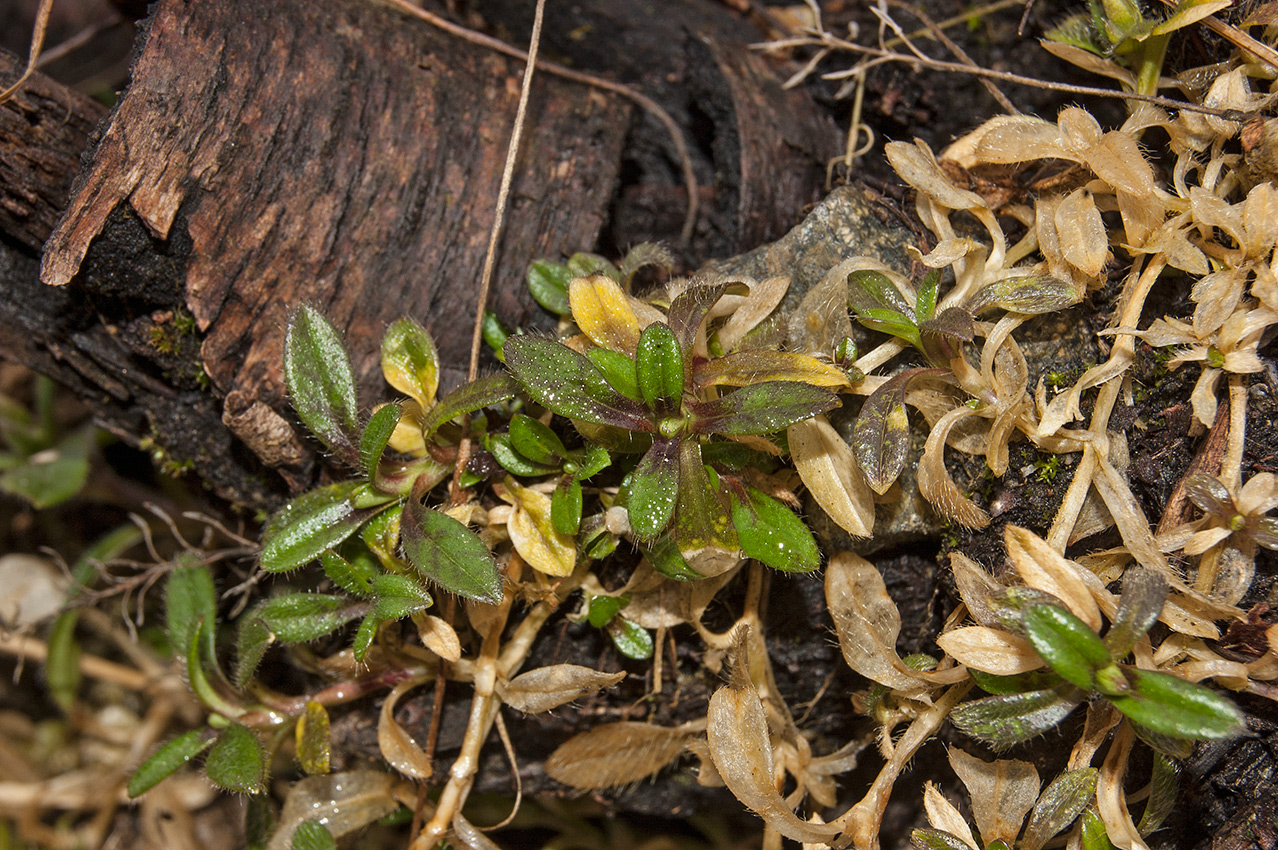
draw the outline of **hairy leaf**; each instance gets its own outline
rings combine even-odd
[[[555,341],[536,337],[518,337],[508,340],[505,349],[507,365],[531,397],[547,409],[566,417],[596,424],[609,425],[633,431],[651,432],[653,428],[642,405],[613,389],[598,368],[586,357]]]
[[[880,272],[866,269],[851,272],[848,276],[848,305],[853,312],[859,315],[880,311],[889,311],[902,315],[904,321],[912,325],[909,317],[915,315],[915,310],[889,277]]]
[[[911,845],[918,850],[975,850],[974,846],[950,832],[929,828],[917,828],[911,831]]]
[[[280,640],[287,642],[304,642],[329,634],[349,621],[362,615],[365,609],[342,596],[308,593],[296,593],[273,597],[254,607],[251,614],[262,621]]]
[[[626,354],[604,348],[597,347],[589,350],[586,354],[587,359],[599,369],[610,386],[632,401],[643,401],[637,381],[635,360]]]
[[[667,323],[684,351],[691,350],[699,328],[711,309],[723,296],[731,291],[748,295],[748,289],[741,284],[721,281],[715,283],[690,285],[687,289],[672,300],[668,314]]]
[[[936,639],[937,644],[948,655],[967,667],[1000,676],[1015,675],[1042,667],[1043,662],[1032,646],[1023,638],[1002,630],[983,626],[969,626],[946,632]]]
[[[179,653],[189,646],[197,628],[202,621],[211,627],[202,631],[199,653],[201,659],[211,662],[215,659],[215,633],[211,625],[217,621],[217,608],[216,593],[211,574],[208,568],[202,564],[190,563],[193,557],[183,555],[183,560],[189,562],[172,571],[167,582],[165,595],[166,627],[170,643]]]
[[[522,487],[508,479],[507,486],[516,508],[507,522],[507,528],[512,544],[526,562],[535,569],[548,575],[559,577],[571,575],[576,563],[577,554],[575,542],[572,537],[561,533],[554,528],[552,517],[552,499],[532,489]]]
[[[1062,310],[1080,302],[1083,294],[1073,284],[1045,275],[1032,275],[1005,278],[989,284],[977,291],[965,306],[975,316],[988,309],[995,307],[1011,312],[1034,315]]]
[[[235,666],[233,673],[233,680],[235,685],[242,688],[249,682],[269,647],[274,641],[274,636],[266,624],[255,616],[246,615],[239,622],[237,630]]]
[[[545,763],[545,772],[558,782],[582,790],[593,790],[630,784],[645,779],[663,768],[678,756],[693,733],[678,729],[637,722],[621,722],[601,725],[571,738],[552,753]]]
[[[1036,769],[1026,761],[1003,759],[987,762],[953,746],[948,751],[950,765],[968,789],[975,822],[983,843],[987,846],[1000,839],[1010,844],[1014,842],[1025,816],[1030,810],[1038,796],[1040,781]]]
[[[680,461],[680,440],[657,438],[631,473],[627,506],[631,528],[641,540],[652,540],[669,525],[674,513],[679,492],[681,468]]]
[[[362,432],[359,445],[360,465],[370,480],[374,477],[386,447],[400,419],[401,409],[398,405],[388,404],[376,410]]]
[[[1087,624],[1061,607],[1049,604],[1034,604],[1025,607],[1022,613],[1027,639],[1052,670],[1069,682],[1085,690],[1097,688],[1096,674],[1113,663],[1103,642]]]
[[[336,546],[348,537],[377,510],[373,509],[356,510],[351,500],[361,483],[357,481],[347,481],[315,489],[296,498],[271,518],[263,532],[261,562],[265,572],[282,572],[296,569],[314,560],[323,552]]]
[[[948,718],[962,731],[985,743],[997,752],[1028,740],[1051,729],[1067,716],[1078,704],[1081,694],[1069,684],[1050,689],[1013,694],[993,696],[964,703],[953,710]]]
[[[416,581],[407,576],[395,574],[381,574],[372,578],[372,586],[375,599],[373,611],[375,617],[382,620],[398,619],[428,608],[433,602],[431,595]]]
[[[597,345],[614,351],[634,353],[640,337],[640,323],[625,293],[614,279],[602,274],[594,274],[587,277],[577,277],[569,283],[568,294],[573,318],[582,332]]]
[[[770,381],[741,388],[716,400],[701,402],[690,402],[686,405],[692,415],[691,430],[699,434],[756,435],[775,433],[797,422],[839,406],[838,396],[823,388],[792,381]]]
[[[827,388],[848,387],[848,379],[842,369],[805,354],[764,349],[753,349],[730,354],[698,364],[693,375],[697,386],[743,386],[770,381],[794,381]]]
[[[383,374],[387,382],[397,390],[414,399],[423,410],[429,409],[434,403],[439,384],[439,356],[430,334],[415,319],[404,317],[392,323],[387,329],[381,344],[381,361]]]
[[[368,553],[364,553],[364,557],[355,557],[351,561],[331,549],[320,553],[319,558],[325,574],[328,578],[344,590],[357,596],[368,597],[373,594],[372,579],[380,573]]]
[[[642,400],[651,407],[663,406],[667,409],[677,409],[684,390],[684,371],[683,354],[673,333],[667,325],[660,323],[653,323],[643,330],[638,342],[636,357],[636,377]]]
[[[626,676],[625,672],[608,673],[577,665],[567,664],[557,664],[540,668],[521,674],[499,688],[499,694],[504,703],[526,714],[534,714],[548,711],[618,683]]]
[[[338,332],[319,312],[304,304],[293,313],[287,330],[284,349],[284,368],[286,384],[296,412],[306,427],[343,461],[354,464],[359,457],[355,446],[359,431],[356,415],[356,399],[354,378],[348,354]]]
[[[299,824],[294,832],[292,839],[292,850],[336,850],[336,841],[325,825],[319,821],[309,820]]]
[[[429,409],[422,423],[423,438],[427,440],[443,425],[462,415],[513,398],[518,388],[506,372],[498,372],[462,385],[447,394]]]
[[[198,729],[186,732],[167,742],[140,765],[130,778],[127,788],[129,798],[136,798],[156,785],[214,744],[214,738],[207,729]]]
[[[771,828],[793,840],[820,845],[827,842],[841,830],[838,826],[806,822],[798,817],[781,796],[775,785],[772,747],[766,716],[757,691],[749,684],[748,672],[736,678],[745,680],[719,689],[711,696],[707,716],[707,739],[714,764],[725,783],[741,803],[764,819]]]
[[[1099,772],[1096,768],[1083,768],[1064,772],[1056,777],[1041,794],[1031,814],[1019,850],[1040,850],[1047,842],[1067,828],[1089,805],[1094,795]]]
[[[233,723],[222,732],[210,750],[205,761],[205,771],[211,781],[225,789],[236,793],[255,794],[262,790],[265,773],[265,752],[260,741],[254,733],[242,725]]]
[[[1129,670],[1133,691],[1127,695],[1110,697],[1113,704],[1130,719],[1158,734],[1174,738],[1198,740],[1225,740],[1242,734],[1246,728],[1243,714],[1231,700],[1200,684],[1190,682],[1170,674],[1141,670]]]
[[[918,689],[919,680],[907,671],[894,647],[901,628],[900,612],[887,592],[883,578],[876,568],[864,559],[850,552],[841,552],[832,557],[827,566],[824,591],[827,603],[845,661],[855,671],[875,682],[896,690]]]
[[[471,598],[496,603],[502,599],[502,577],[490,552],[480,539],[460,522],[440,512],[426,508],[416,499],[410,498],[406,504],[401,533],[404,551],[410,563],[424,576],[448,591]]]
[[[787,430],[788,444],[793,462],[804,484],[822,509],[844,530],[857,537],[868,537],[872,533],[875,513],[872,493],[863,473],[855,464],[851,448],[822,415],[792,424]]]
[[[1136,643],[1156,622],[1168,595],[1168,588],[1165,579],[1153,571],[1140,567],[1128,568],[1124,575],[1119,607],[1104,640],[1108,653],[1116,660],[1121,660],[1129,654]]]
[[[904,403],[906,389],[910,381],[923,370],[908,369],[885,382],[866,399],[854,424],[851,444],[853,453],[871,488],[880,495],[886,492],[896,480],[904,466],[909,443],[909,423]]]
[[[809,572],[820,567],[820,554],[811,531],[790,509],[756,488],[746,486],[743,492],[733,487],[728,489],[733,521],[743,553],[775,569],[790,572]]]

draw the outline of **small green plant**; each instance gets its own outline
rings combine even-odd
[[[55,385],[51,379],[39,375],[34,382],[34,403],[30,410],[7,396],[0,395],[0,439],[5,447],[0,453],[0,490],[18,496],[39,510],[68,501],[83,488],[89,473],[89,453],[93,439],[93,429],[79,429],[70,433],[59,433],[53,410]]]
[[[973,679],[992,696],[962,704],[950,716],[955,726],[1000,751],[1036,736],[1057,725],[1084,700],[1097,696],[1108,701],[1128,718],[1139,735],[1156,748],[1184,758],[1189,742],[1233,738],[1245,728],[1242,714],[1231,701],[1211,690],[1168,674],[1139,668],[1123,661],[1157,619],[1167,595],[1167,586],[1161,577],[1145,569],[1127,571],[1118,610],[1104,639],[1059,600],[1040,590],[1012,588],[990,599],[997,617],[1014,633],[1023,637],[1049,670],[1012,676],[991,676],[973,668]]]

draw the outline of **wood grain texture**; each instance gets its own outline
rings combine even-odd
[[[112,217],[126,209],[170,249],[169,294],[194,317],[203,337],[201,363],[219,397],[235,394],[235,409],[225,421],[268,465],[281,455],[256,441],[266,406],[290,421],[281,378],[282,338],[287,315],[299,303],[315,305],[346,333],[366,405],[387,394],[376,365],[382,329],[403,314],[423,320],[438,340],[447,383],[456,383],[465,369],[477,286],[523,65],[361,0],[228,0],[212,4],[162,0],[153,12],[128,92],[117,107],[62,220],[45,247],[41,279],[55,286],[77,281],[96,294],[126,297],[105,275],[91,273],[94,244],[113,245]],[[628,103],[578,84],[545,77],[536,82],[490,306],[512,325],[530,323],[538,308],[526,294],[522,276],[529,260],[593,246],[607,210],[630,117]],[[162,273],[149,288],[148,304],[167,306]],[[266,426],[278,443],[278,421]]]

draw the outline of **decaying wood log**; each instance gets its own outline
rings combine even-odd
[[[296,427],[281,384],[281,348],[286,316],[300,302],[319,307],[347,335],[366,404],[386,394],[377,369],[377,346],[386,323],[406,313],[423,320],[439,342],[447,382],[457,382],[466,366],[476,288],[523,65],[366,0],[236,0],[208,5],[161,0],[143,25],[130,88],[106,121],[57,227],[43,247],[42,289],[35,287],[30,263],[61,208],[60,197],[31,196],[38,213],[22,212],[0,222],[6,237],[7,312],[20,318],[0,353],[68,381],[95,406],[104,425],[135,443],[147,439],[234,503],[265,507],[314,480],[319,465],[315,447]],[[680,76],[713,122],[697,170],[719,177],[711,236],[702,235],[700,246],[739,249],[785,230],[820,193],[821,163],[834,149],[838,133],[806,97],[783,92],[760,58],[730,39],[705,33],[680,42]],[[630,138],[632,105],[615,94],[543,73],[537,80],[490,306],[510,325],[533,327],[545,320],[525,292],[522,272],[530,260],[595,247],[604,229],[616,238],[614,202]],[[88,109],[54,168],[64,183],[98,113]],[[6,178],[13,198],[31,195],[23,180]],[[673,183],[665,207],[683,209]]]

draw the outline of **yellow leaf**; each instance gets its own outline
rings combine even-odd
[[[820,506],[841,528],[856,536],[867,537],[872,533],[875,514],[873,493],[860,470],[855,464],[850,447],[822,415],[796,423],[787,430],[788,442],[792,458],[800,477]]]
[[[795,381],[828,388],[848,387],[849,383],[843,371],[832,365],[805,354],[760,349],[738,352],[708,361],[695,370],[695,382],[701,386],[747,386],[768,381]]]
[[[306,703],[304,712],[298,720],[295,728],[296,746],[299,761],[304,772],[310,775],[327,774],[330,768],[330,720],[326,708],[320,703],[311,700]]]
[[[569,285],[569,300],[573,317],[579,327],[595,344],[608,349],[634,355],[640,334],[640,323],[625,293],[617,283],[605,275],[597,274],[572,280]]]
[[[551,516],[551,498],[539,492],[520,486],[509,479],[507,485],[514,500],[515,510],[506,524],[511,541],[519,555],[533,568],[548,575],[559,577],[571,575],[576,562],[575,542],[572,537],[561,534],[554,529]]]

